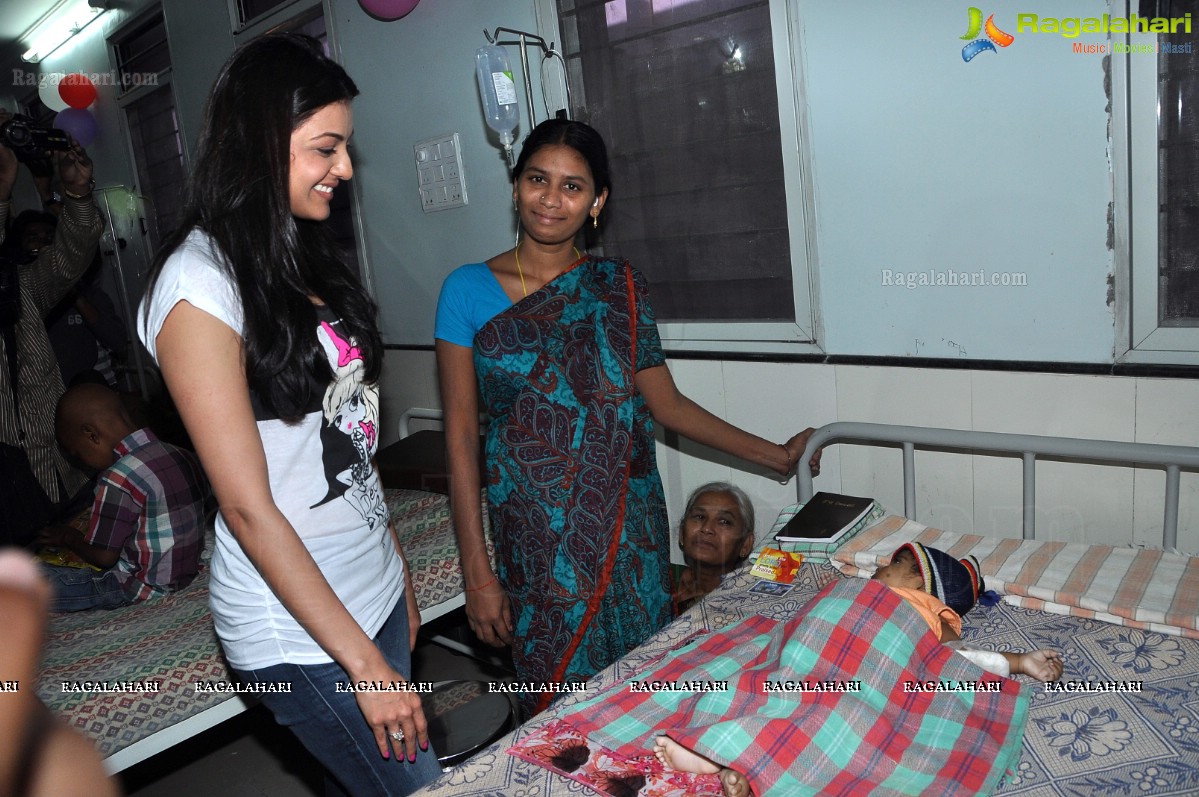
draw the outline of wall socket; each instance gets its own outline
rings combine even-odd
[[[428,213],[465,205],[468,201],[461,160],[459,135],[455,132],[417,142],[414,147],[420,198],[423,210]]]

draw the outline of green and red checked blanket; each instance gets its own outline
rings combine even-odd
[[[655,735],[664,734],[709,758],[746,774],[756,795],[989,795],[1020,751],[1029,700],[1016,681],[988,674],[939,643],[915,610],[879,582],[852,580],[831,583],[791,618],[781,621],[755,614],[718,632],[708,633],[653,661],[640,674],[564,711],[560,720],[532,734],[510,751],[515,755],[563,773],[605,794],[679,795],[721,793],[715,776],[683,777],[663,770],[650,753]]]

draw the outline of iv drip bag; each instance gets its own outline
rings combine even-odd
[[[476,71],[486,122],[490,128],[498,133],[502,146],[510,152],[514,137],[513,132],[519,121],[516,87],[505,49],[497,44],[479,48],[476,52]]]

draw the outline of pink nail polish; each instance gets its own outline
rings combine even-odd
[[[420,748],[423,752],[428,750],[428,742],[426,741],[420,743]]]
[[[409,755],[409,763],[415,763],[416,761],[416,755],[417,754],[413,753]]]
[[[384,759],[389,759],[390,757],[390,752],[389,750],[385,750],[383,754]]]

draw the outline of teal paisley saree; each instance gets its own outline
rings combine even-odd
[[[474,362],[489,422],[486,441],[486,483],[491,525],[499,563],[499,577],[512,603],[515,627],[514,664],[522,682],[582,682],[626,653],[669,621],[669,529],[654,450],[653,420],[633,381],[636,371],[665,363],[643,276],[625,263],[584,258],[565,273],[487,322],[474,338]],[[541,710],[554,695],[543,691],[524,703],[527,710]]]

